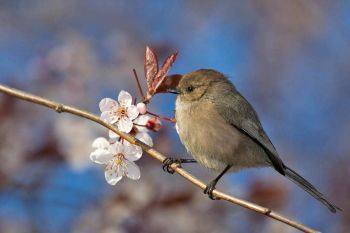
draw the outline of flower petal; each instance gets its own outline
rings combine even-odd
[[[130,105],[127,109],[127,114],[130,119],[133,120],[139,115],[139,112],[136,106],[134,105]]]
[[[116,138],[116,140],[120,138],[120,136],[111,130],[109,130],[109,138],[115,140]]]
[[[121,118],[117,123],[117,126],[119,130],[123,132],[128,133],[130,132],[133,126],[133,122],[128,118],[126,117]]]
[[[141,176],[139,167],[133,162],[131,161],[126,161],[127,165],[127,170],[126,174],[128,178],[135,180],[136,180],[140,179],[140,175]]]
[[[114,185],[119,181],[121,180],[123,176],[122,177],[122,173],[119,172],[115,173],[113,169],[108,169],[107,170],[108,166],[105,171],[105,178],[108,184],[113,185]]]
[[[105,98],[100,101],[99,106],[101,112],[110,111],[110,110],[118,108],[119,105],[118,102],[110,98]]]
[[[142,148],[140,146],[134,145],[126,141],[124,143],[124,155],[127,160],[131,161],[135,161],[141,158],[142,154]]]
[[[102,112],[100,118],[100,119],[109,124],[113,124],[111,123],[112,121],[113,112],[109,111],[105,111],[107,112]]]
[[[102,149],[98,149],[94,151],[90,154],[90,159],[94,162],[100,164],[107,164],[113,157],[113,156],[108,150]]]
[[[115,155],[119,153],[124,153],[124,145],[121,143],[117,141],[116,142],[110,145],[108,150],[109,150],[111,154]]]
[[[140,115],[134,120],[133,121],[133,122],[138,125],[135,125],[135,126],[138,130],[139,131],[143,132],[147,132],[149,131],[146,126],[146,125],[148,121],[151,117],[148,115]]]
[[[151,147],[153,146],[153,141],[149,134],[145,132],[138,132],[135,137],[139,140]]]
[[[109,142],[107,141],[108,140],[102,137],[99,137],[95,139],[92,144],[92,148],[97,149],[104,149],[108,148],[109,144]]]
[[[113,124],[117,122],[118,121],[118,117],[114,114],[113,114],[110,119],[111,119],[110,122],[110,124]]]
[[[132,96],[127,92],[123,90],[119,93],[118,99],[118,103],[119,102],[121,106],[125,107],[129,107],[131,105],[132,101]]]

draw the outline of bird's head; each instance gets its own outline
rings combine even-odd
[[[176,88],[169,88],[167,91],[170,93],[177,94],[182,102],[192,102],[197,101],[203,99],[209,99],[214,98],[223,93],[220,93],[221,88],[223,90],[228,88],[232,89],[234,87],[227,78],[222,74],[214,70],[208,69],[201,69],[189,73],[183,76]]]

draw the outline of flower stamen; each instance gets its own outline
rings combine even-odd
[[[125,117],[127,112],[125,108],[123,107],[119,107],[117,111],[117,115],[120,117]]]
[[[124,154],[120,153],[119,153],[115,155],[114,169],[115,175],[116,173],[118,177],[121,171],[123,177],[127,175],[127,170],[128,168],[127,163],[124,162],[125,158]]]

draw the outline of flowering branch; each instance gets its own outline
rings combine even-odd
[[[66,112],[95,122],[109,129],[120,136],[122,138],[132,144],[139,146],[151,156],[162,163],[166,158],[164,155],[130,135],[117,130],[117,128],[101,120],[100,117],[86,111],[70,106],[31,94],[0,84],[0,91],[4,93],[26,101],[45,106],[54,110],[59,113]],[[213,196],[218,199],[221,199],[243,207],[262,214],[281,222],[307,233],[315,233],[317,231],[279,214],[270,209],[226,194],[215,189],[213,192]],[[204,182],[198,179],[184,169],[180,167],[176,164],[172,164],[171,167],[174,171],[198,187],[204,190],[206,186]]]

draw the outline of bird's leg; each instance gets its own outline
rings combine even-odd
[[[193,159],[181,158],[174,158],[168,157],[170,158],[166,158],[163,162],[163,170],[173,175],[174,171],[171,167],[171,165],[175,163],[179,164],[180,168],[182,163],[196,163],[197,161]]]
[[[212,193],[215,188],[215,187],[217,183],[220,179],[232,166],[233,165],[227,165],[223,171],[213,180],[208,184],[204,190],[204,194],[207,194],[210,199],[215,200],[216,200]]]

